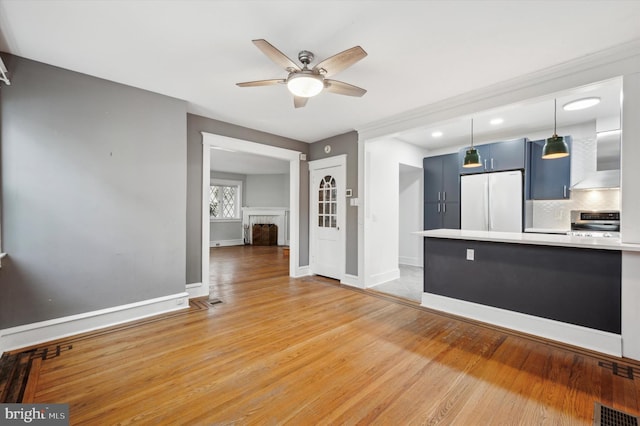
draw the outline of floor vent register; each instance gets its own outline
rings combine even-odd
[[[593,426],[639,426],[638,417],[603,405],[599,403],[595,403],[594,414],[594,419]]]

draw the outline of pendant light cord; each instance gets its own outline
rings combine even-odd
[[[554,132],[553,137],[557,137],[557,99],[554,98]]]
[[[472,150],[474,146],[473,143],[473,117],[471,120],[471,148]]]

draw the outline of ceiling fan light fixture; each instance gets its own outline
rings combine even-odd
[[[293,73],[287,80],[287,86],[290,92],[295,96],[309,98],[318,95],[324,87],[323,77],[322,76],[310,73]]]

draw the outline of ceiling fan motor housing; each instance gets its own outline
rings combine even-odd
[[[312,52],[305,50],[303,50],[299,52],[298,57],[299,61],[305,65],[305,66],[312,62],[314,58],[314,54]]]

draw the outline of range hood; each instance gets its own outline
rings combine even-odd
[[[590,174],[584,179],[573,186],[571,190],[608,189],[615,189],[620,187],[620,129],[597,133],[596,144],[596,171]]]

